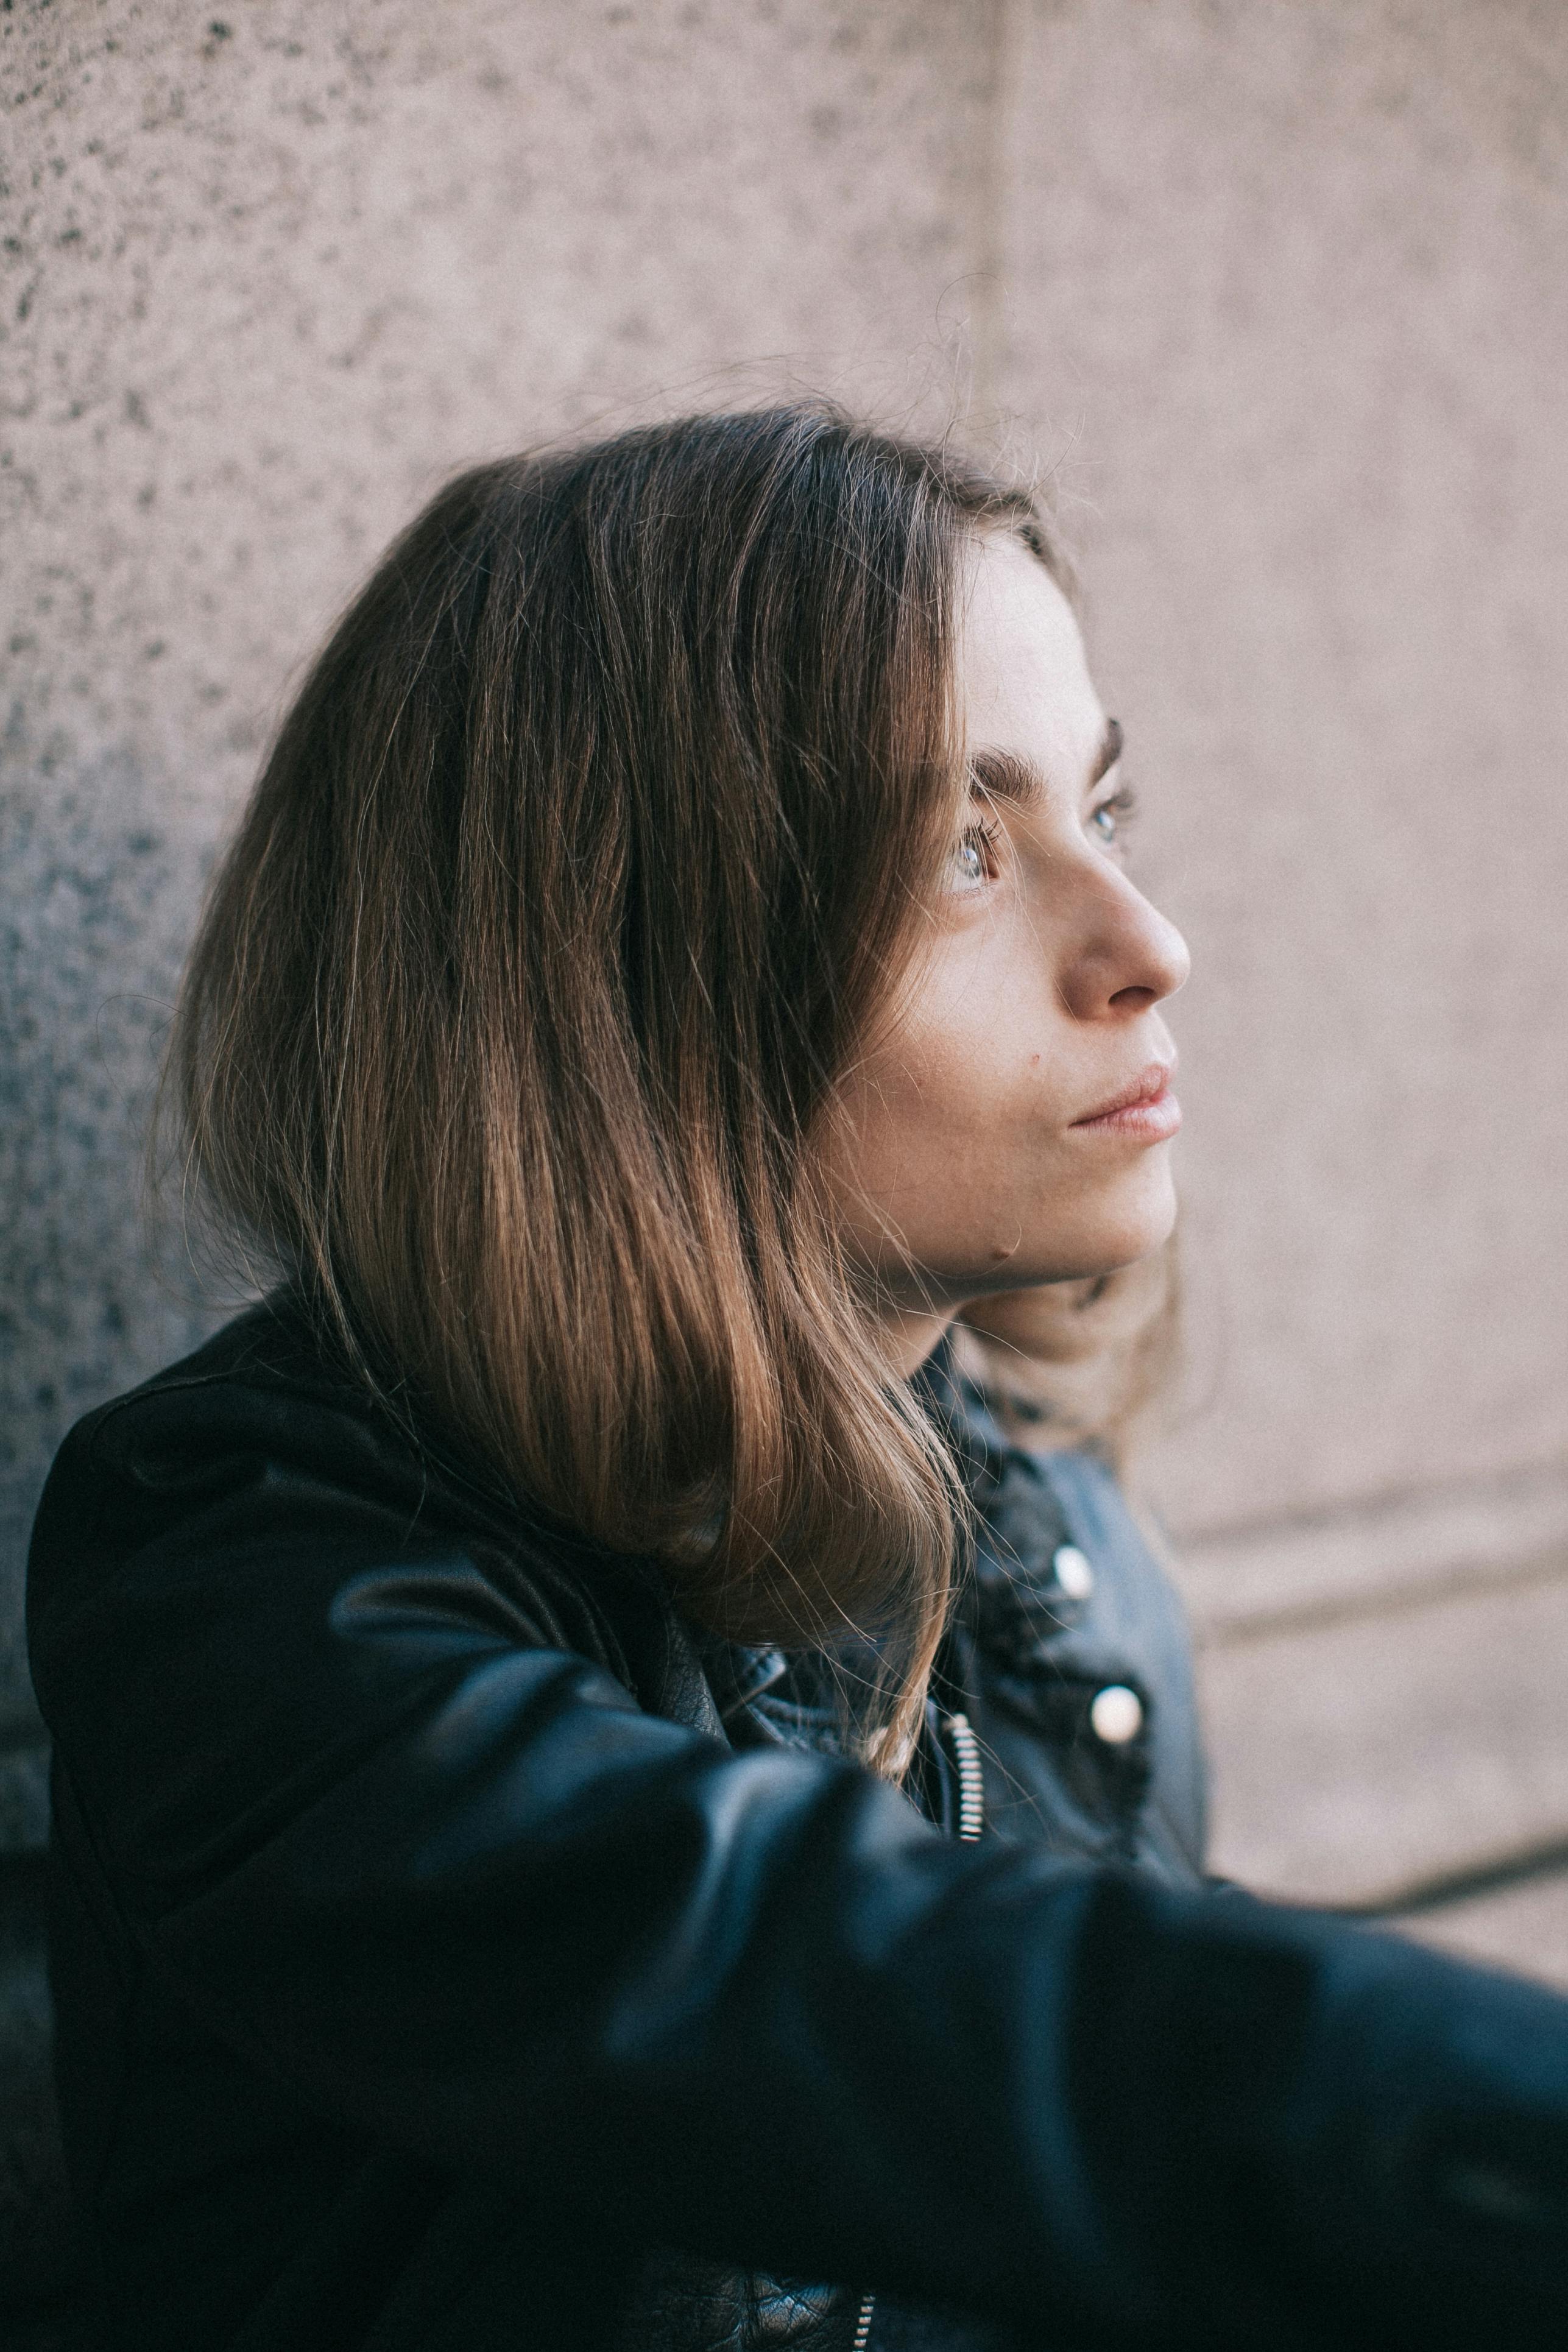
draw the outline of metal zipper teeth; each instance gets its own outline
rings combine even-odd
[[[959,1816],[957,1835],[962,1842],[976,1842],[984,1830],[984,1782],[977,1739],[966,1715],[959,1711],[947,1717],[943,1727],[952,1742],[959,1779]],[[851,2352],[867,2352],[877,2297],[868,2292],[861,2301]]]
[[[966,1715],[959,1711],[947,1717],[943,1727],[951,1739],[958,1772],[959,1789],[958,1838],[963,1842],[976,1842],[984,1831],[984,1783],[977,1739]]]

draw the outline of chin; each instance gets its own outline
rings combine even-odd
[[[1052,1235],[1042,1234],[1034,1267],[1026,1273],[1021,1266],[1013,1277],[1015,1283],[1085,1279],[1116,1273],[1159,1250],[1169,1238],[1176,1222],[1177,1204],[1167,1149],[1157,1147],[1130,1181],[1107,1196],[1075,1204],[1076,1213],[1062,1220]]]
[[[913,1258],[921,1270],[908,1303],[929,1308],[934,1299],[951,1304],[1116,1274],[1159,1251],[1175,1227],[1176,1200],[1166,1148],[1155,1147],[1118,1181],[1065,1202],[1058,1195],[1020,1207],[999,1198],[987,1203],[956,1248],[957,1235],[931,1236],[924,1248],[916,1244]]]

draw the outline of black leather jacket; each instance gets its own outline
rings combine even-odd
[[[349,2352],[905,2347],[1487,2347],[1568,2337],[1568,2003],[1377,1937],[1201,1886],[1202,1792],[1181,1618],[1105,1471],[1087,1457],[1018,1454],[940,1370],[931,1394],[965,1457],[987,1534],[942,1658],[909,1794],[847,1761],[841,1686],[826,1661],[720,1643],[684,1623],[651,1564],[609,1558],[500,1507],[335,1376],[283,1297],[72,1433],[41,1505],[28,1587],[34,1678],[57,1743],[55,1978],[61,2098],[72,2176],[100,2273],[100,2342],[166,2352]]]

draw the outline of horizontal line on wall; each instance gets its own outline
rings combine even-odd
[[[1535,1882],[1568,1874],[1568,1835],[1543,1841],[1492,1859],[1475,1863],[1426,1878],[1375,1901],[1333,1907],[1342,1916],[1374,1921],[1394,1922],[1430,1915]]]
[[[1364,1590],[1267,1604],[1252,1612],[1197,1619],[1199,1648],[1209,1651],[1322,1630],[1359,1620],[1388,1617],[1454,1601],[1562,1581],[1568,1577],[1568,1538],[1546,1553],[1521,1559],[1474,1561],[1426,1570],[1405,1580],[1373,1584]]]
[[[1337,1526],[1379,1518],[1395,1521],[1415,1508],[1443,1507],[1475,1499],[1507,1498],[1528,1491],[1568,1488],[1568,1456],[1554,1454],[1497,1470],[1383,1486],[1327,1501],[1180,1527],[1174,1538],[1196,1552],[1324,1532]]]
[[[1208,1643],[1256,1638],[1389,1608],[1414,1607],[1480,1586],[1536,1580],[1568,1569],[1568,1465],[1555,1465],[1365,1505],[1177,1544],[1174,1565],[1178,1582],[1202,1636]]]

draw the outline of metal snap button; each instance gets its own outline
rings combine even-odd
[[[1071,1544],[1064,1544],[1054,1552],[1051,1564],[1055,1580],[1065,1596],[1075,1601],[1086,1601],[1093,1591],[1095,1580],[1092,1566],[1081,1549]]]
[[[1089,1711],[1090,1727],[1097,1738],[1105,1745],[1121,1746],[1133,1739],[1142,1729],[1144,1718],[1142,1704],[1135,1692],[1125,1685],[1112,1685],[1102,1688],[1093,1699]]]

